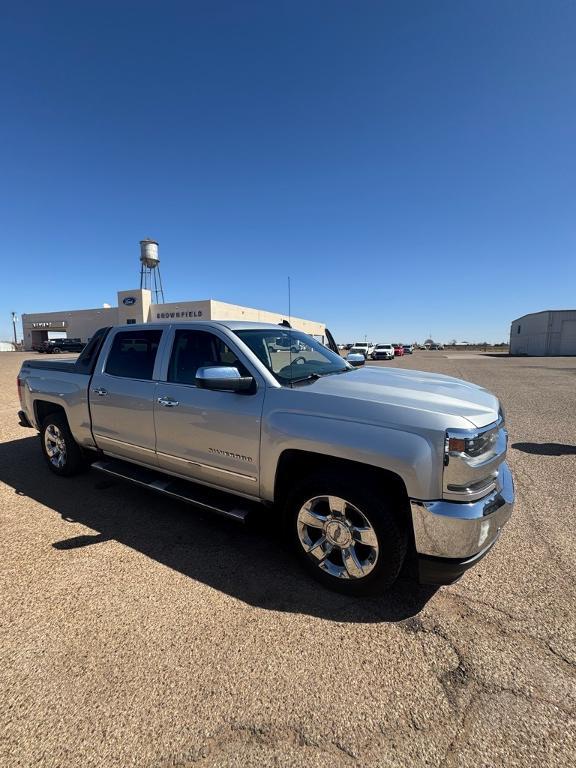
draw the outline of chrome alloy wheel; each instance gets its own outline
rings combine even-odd
[[[297,531],[300,542],[304,550],[317,566],[334,577],[342,579],[358,579],[366,577],[375,567],[379,554],[379,547],[376,532],[366,517],[356,506],[338,496],[317,496],[305,502],[300,509],[297,516]]]
[[[51,464],[58,468],[62,468],[66,462],[66,444],[60,429],[52,423],[46,429],[44,435],[44,444],[47,455]]]

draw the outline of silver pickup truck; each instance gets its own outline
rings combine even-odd
[[[295,330],[257,323],[196,321],[187,323],[135,325],[100,329],[75,361],[25,361],[18,376],[21,425],[36,428],[48,467],[57,475],[70,476],[89,467],[144,485],[156,491],[241,520],[256,508],[282,517],[283,527],[306,569],[327,586],[349,594],[376,594],[395,582],[406,559],[416,562],[421,583],[442,584],[452,583],[489,551],[512,512],[515,491],[505,459],[508,439],[498,398],[479,386],[442,375],[373,366],[355,368],[313,338]]]

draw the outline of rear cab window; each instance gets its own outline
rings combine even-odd
[[[107,359],[104,372],[113,376],[144,380],[152,380],[156,356],[163,330],[157,329],[118,332],[114,338]]]
[[[77,359],[75,363],[75,368],[79,371],[91,374],[94,370],[102,346],[110,329],[108,326],[97,330],[89,340]]]

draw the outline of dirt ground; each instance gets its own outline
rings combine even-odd
[[[515,513],[494,551],[457,584],[433,591],[403,580],[384,598],[364,600],[347,599],[323,590],[302,573],[273,533],[217,518],[92,472],[72,479],[55,478],[43,464],[36,434],[17,425],[16,373],[27,354],[0,353],[0,590],[0,766],[22,766],[183,768],[213,766],[459,766],[567,766],[576,764],[576,501],[576,358],[515,358],[456,352],[417,352],[412,356],[379,365],[418,368],[454,375],[487,386],[501,398],[506,409],[517,498]]]

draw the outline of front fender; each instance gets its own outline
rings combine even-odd
[[[353,461],[394,472],[403,480],[410,498],[423,499],[439,498],[441,494],[442,454],[430,436],[346,419],[277,410],[269,413],[262,430],[261,471],[261,496],[271,502],[274,498],[276,470],[281,454],[287,450],[300,450],[315,453],[325,457],[331,457]]]

